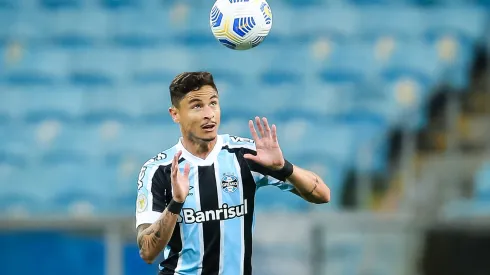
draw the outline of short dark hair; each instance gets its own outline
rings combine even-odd
[[[169,87],[172,105],[178,107],[180,102],[185,96],[189,92],[198,90],[202,87],[208,85],[212,87],[217,91],[212,74],[211,73],[202,71],[203,72],[184,72],[176,76],[171,83]]]

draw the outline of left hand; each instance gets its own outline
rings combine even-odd
[[[260,139],[257,133],[252,120],[249,121],[249,126],[251,133],[256,145],[256,150],[257,154],[255,156],[251,154],[245,154],[244,157],[272,170],[279,170],[283,167],[285,163],[284,158],[282,152],[278,143],[276,127],[275,125],[272,125],[272,130],[269,126],[268,122],[266,118],[262,118],[263,126],[260,119],[260,118],[256,116],[255,120],[258,130],[260,134]]]

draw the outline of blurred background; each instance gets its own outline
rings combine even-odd
[[[289,161],[319,173],[331,187],[332,199],[328,205],[310,205],[271,186],[260,190],[257,197],[257,222],[254,247],[254,274],[355,275],[453,275],[490,275],[490,97],[487,64],[490,41],[488,22],[489,0],[269,0],[274,18],[271,34],[259,47],[243,52],[229,50],[218,43],[211,34],[208,21],[213,0],[0,0],[0,274],[104,274],[108,275],[157,274],[157,264],[147,265],[139,258],[134,225],[137,175],[144,161],[175,144],[181,132],[168,115],[169,100],[168,85],[174,76],[183,71],[207,70],[213,73],[221,96],[223,133],[249,137],[247,121],[255,115],[266,116],[278,126],[280,144]]]

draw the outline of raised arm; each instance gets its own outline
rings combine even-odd
[[[154,222],[150,223],[139,222],[137,230],[137,241],[141,258],[150,265],[169,242],[177,223],[181,209],[188,194],[189,186],[188,176],[190,171],[190,165],[186,163],[183,174],[178,170],[178,161],[182,152],[178,152],[173,159],[171,169],[171,176],[172,198],[164,210]],[[154,216],[155,212],[144,212],[140,215],[142,220],[146,221],[150,220],[146,217]],[[150,178],[149,180],[154,180]]]
[[[257,116],[255,119],[260,136],[256,132],[253,121],[249,121],[249,127],[256,146],[256,153],[252,154],[245,154],[244,157],[250,161],[252,171],[257,172],[265,176],[270,176],[276,180],[271,180],[268,184],[279,185],[281,189],[288,190],[300,196],[309,202],[320,204],[321,203],[326,203],[330,201],[330,190],[321,178],[317,174],[294,165],[285,160],[278,142],[277,135],[276,126],[269,127],[267,119],[263,117],[262,122]],[[286,180],[292,184],[295,188],[282,184]]]

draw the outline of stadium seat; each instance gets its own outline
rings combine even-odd
[[[86,123],[99,123],[108,120],[114,120],[120,122],[130,122],[135,121],[140,114],[142,109],[144,108],[141,104],[141,100],[143,95],[136,90],[130,90],[126,88],[115,88],[111,89],[103,88],[91,88],[83,95],[85,96],[83,118]]]
[[[331,37],[339,39],[346,39],[352,36],[356,33],[356,29],[358,25],[358,13],[356,9],[348,8],[337,8],[315,7],[304,7],[306,8],[297,9],[294,16],[295,20],[291,22],[290,29],[290,35],[299,41],[303,41],[310,42],[312,39],[320,36]],[[318,20],[320,17],[322,20]]]
[[[102,7],[111,10],[115,10],[129,8],[136,8],[141,7],[141,5],[143,1],[139,0],[90,0],[95,2],[98,4]]]
[[[319,116],[316,121],[313,119],[293,119],[286,121],[280,121],[277,123],[278,131],[278,135],[280,138],[283,150],[286,155],[292,155],[318,153],[329,156],[332,159],[342,164],[347,164],[353,159],[355,150],[354,145],[355,138],[353,129],[347,125],[337,122],[333,119],[329,120]]]
[[[135,61],[132,66],[132,79],[135,84],[159,84],[163,87],[168,87],[172,79],[178,74],[184,71],[196,70],[192,66],[197,60],[196,54],[185,49],[173,46],[165,46],[151,49],[147,49],[143,51],[132,52],[135,57]]]
[[[63,53],[52,49],[42,48],[25,48],[21,45],[12,45],[7,48],[4,48],[5,54],[3,70],[0,74],[0,81],[7,84],[20,86],[25,85],[53,85],[62,82],[67,70],[69,60],[67,55]]]
[[[289,212],[293,211],[301,212],[307,210],[309,205],[301,198],[291,192],[283,191],[278,188],[274,186],[266,186],[258,189],[256,196],[256,211],[260,213],[265,211],[274,212]]]
[[[94,47],[103,43],[109,34],[109,23],[116,24],[116,22],[110,22],[106,13],[93,9],[89,10],[66,10],[54,12],[48,17],[47,16],[45,24],[49,24],[46,28],[45,35],[47,38],[49,43],[59,47],[67,48]],[[82,24],[79,22],[85,22]]]
[[[356,33],[362,38],[367,40],[376,42],[378,39],[385,38],[391,38],[399,40],[409,40],[416,39],[422,35],[425,28],[425,17],[422,9],[410,7],[396,7],[375,6],[371,7],[362,7],[362,12],[359,13],[358,23],[356,26]]]
[[[169,15],[169,11],[159,10],[154,10],[142,11],[134,9],[127,9],[114,13],[109,13],[108,16],[110,24],[107,37],[117,46],[136,48],[152,48],[160,45],[171,38],[172,29],[168,27]]]
[[[443,73],[443,68],[436,53],[433,49],[430,44],[418,41],[413,41],[409,42],[401,43],[394,48],[393,52],[384,64],[383,67],[385,71],[397,71],[402,70],[419,76],[420,78],[427,79],[429,87],[433,87],[436,83],[442,79]],[[406,57],[410,55],[410,59]]]
[[[75,52],[72,61],[70,68],[70,81],[73,85],[89,87],[106,86],[118,85],[127,80],[130,75],[129,67],[130,67],[132,56],[127,51],[120,49],[116,49],[108,47],[84,49]]]
[[[48,119],[53,119],[65,121],[70,121],[75,119],[81,115],[82,111],[82,106],[83,95],[81,91],[71,90],[68,94],[63,87],[57,88],[46,88],[30,87],[27,89],[19,87],[15,87],[10,89],[6,94],[10,97],[9,101],[16,107],[11,109],[12,113],[10,114],[15,118],[22,118],[25,122],[34,123]],[[66,100],[64,96],[69,96],[71,100]]]
[[[43,8],[47,9],[51,9],[55,10],[73,8],[80,8],[83,4],[83,0],[41,0],[39,1]]]
[[[466,6],[431,9],[425,11],[426,16],[427,32],[432,33],[438,32],[442,37],[446,34],[460,34],[470,39],[475,42],[482,38],[485,32],[485,27],[488,19],[488,15],[483,9],[470,5],[464,5]]]

